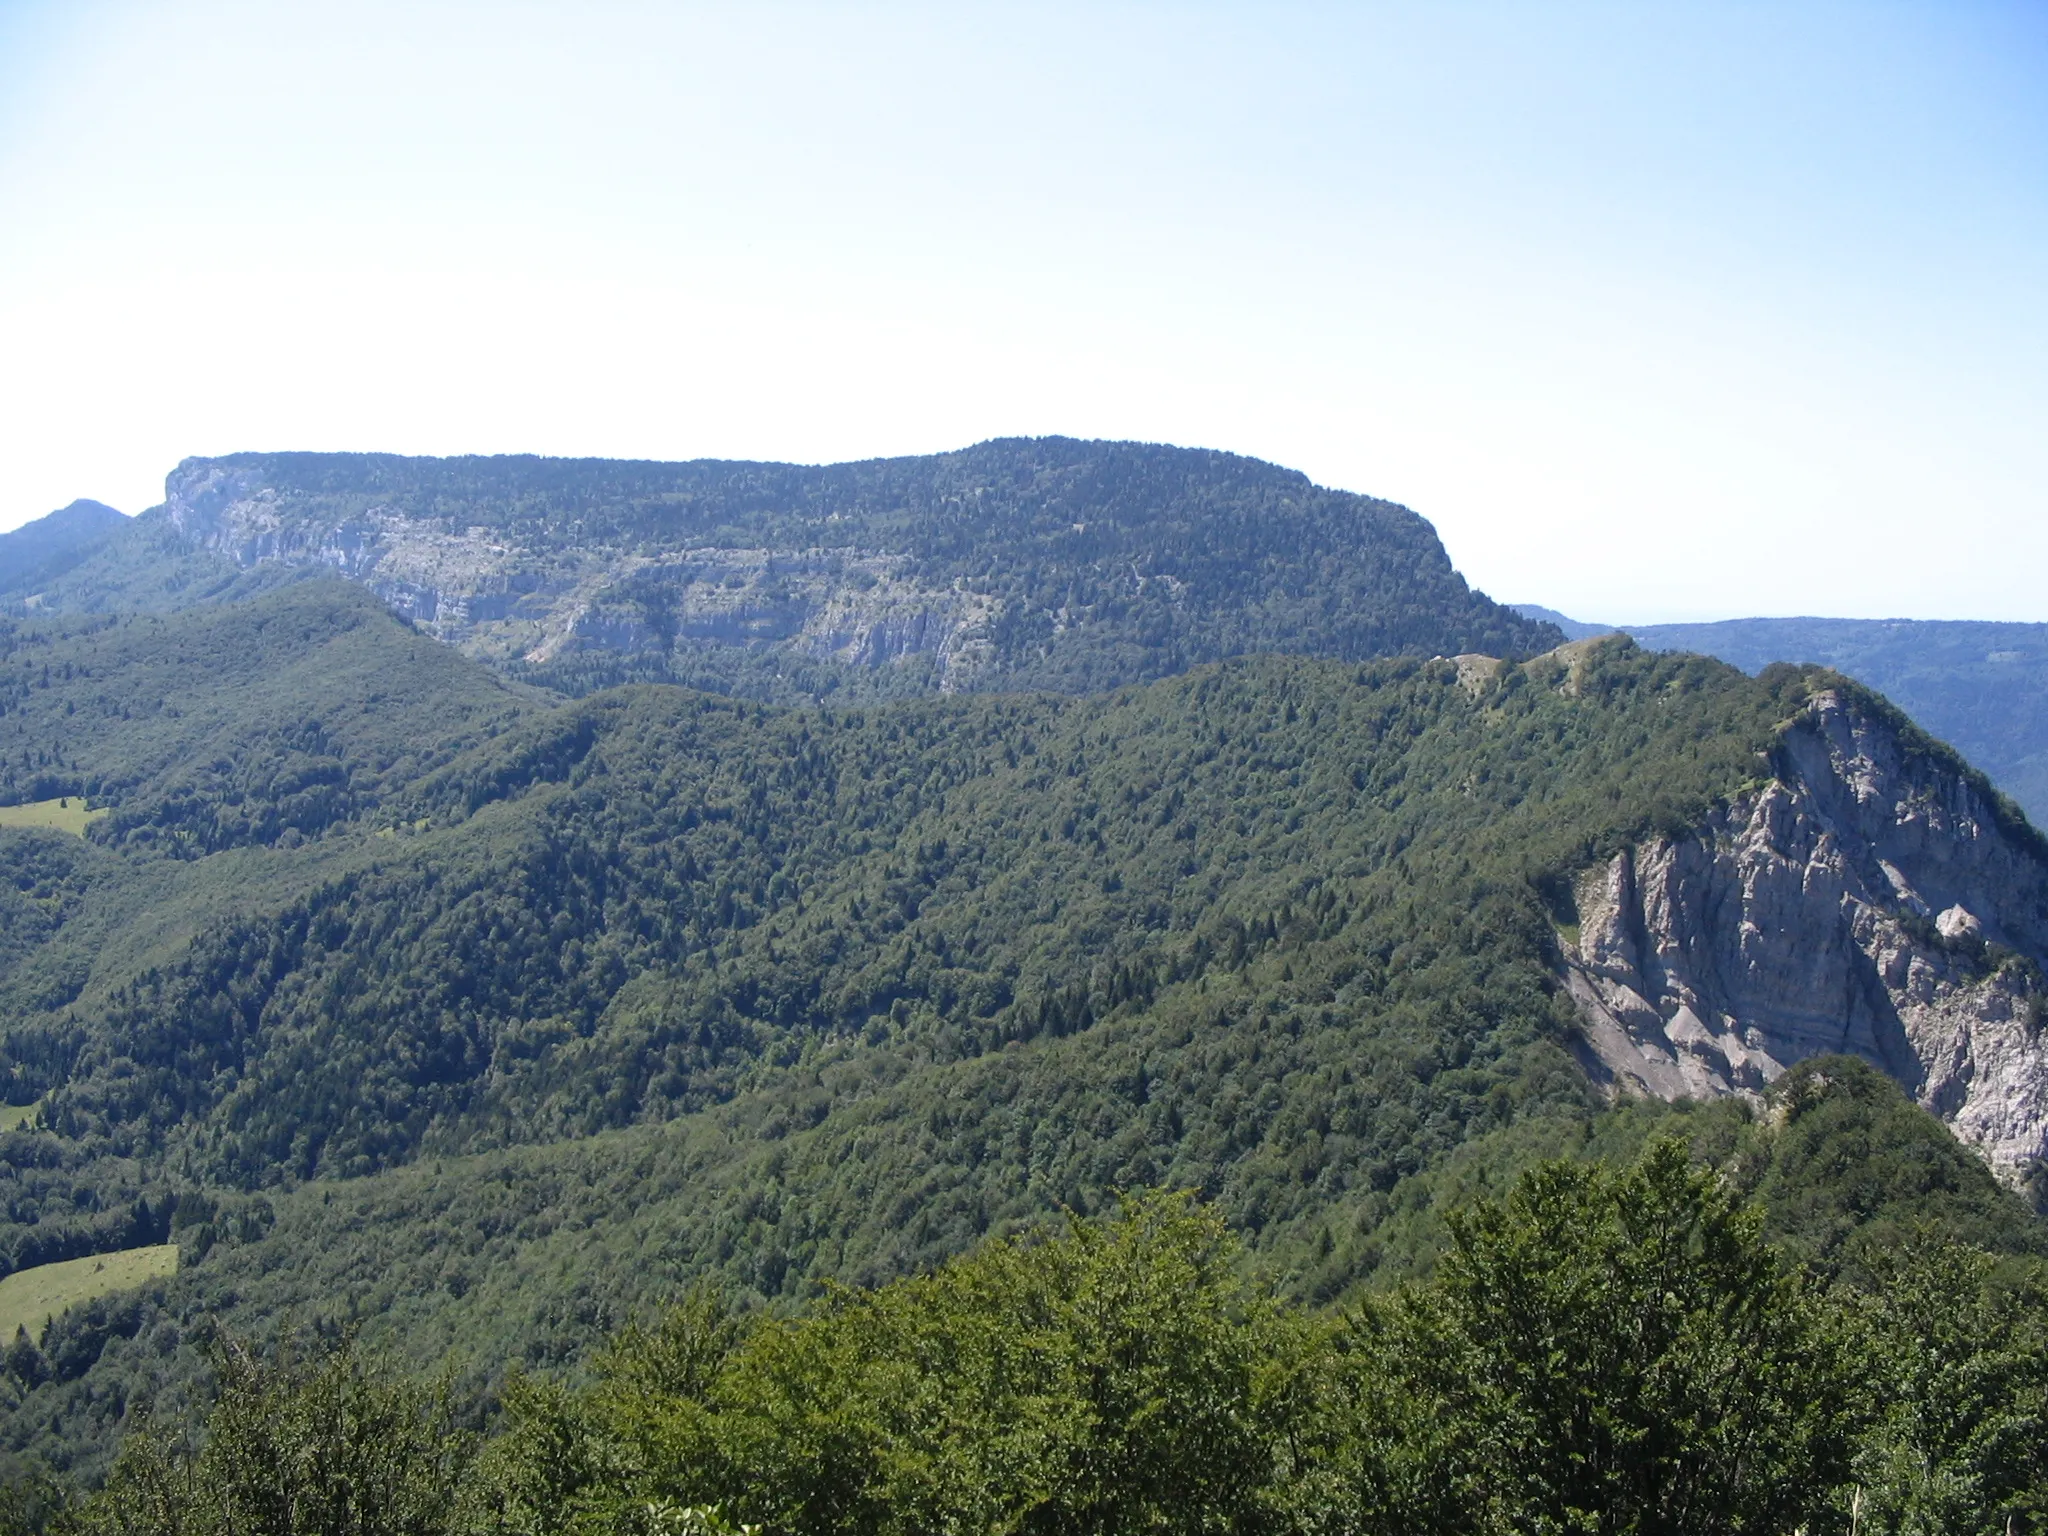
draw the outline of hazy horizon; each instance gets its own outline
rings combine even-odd
[[[0,400],[12,431],[0,481],[0,529],[85,497],[139,512],[178,459],[254,448],[837,462],[1053,433],[1228,449],[1409,506],[1432,522],[1471,583],[1499,598],[1641,625],[1775,614],[2048,621],[2048,11],[2028,3],[1751,6],[923,6],[383,3],[274,7],[247,0],[24,0],[0,5]]]

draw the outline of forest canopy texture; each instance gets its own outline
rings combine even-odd
[[[174,1242],[178,1273],[138,1289],[92,1294],[6,1343],[0,1423],[18,1521],[133,1530],[1560,1530],[2022,1529],[2040,1513],[2039,1219],[1886,1078],[1852,1061],[1792,1074],[1768,1106],[1606,1106],[1581,1069],[1557,963],[1578,872],[1769,783],[1783,729],[1822,689],[1911,733],[1880,701],[1819,668],[1737,669],[1613,640],[1491,665],[1427,656],[1230,655],[1129,686],[1054,692],[765,699],[672,686],[555,689],[469,661],[339,580],[229,587],[187,604],[188,563],[153,611],[18,610],[0,625],[0,824],[0,1276]],[[505,528],[555,527],[575,498],[542,476]],[[342,494],[363,466],[295,465],[310,495]],[[867,467],[811,510],[851,518]],[[392,483],[378,497],[452,497],[448,486]]]
[[[1528,1168],[1502,1197],[1461,1206],[1434,1276],[1326,1314],[1283,1303],[1247,1272],[1224,1225],[1183,1197],[1132,1197],[1099,1219],[985,1241],[967,1256],[872,1292],[836,1291],[794,1317],[734,1312],[709,1288],[610,1340],[582,1387],[516,1377],[495,1435],[469,1433],[452,1413],[445,1386],[405,1379],[342,1346],[264,1366],[230,1341],[217,1354],[221,1393],[202,1445],[153,1429],[130,1439],[106,1489],[80,1509],[46,1486],[17,1488],[16,1519],[79,1532],[361,1531],[366,1533],[779,1532],[1742,1532],[2032,1529],[2048,1490],[2041,1404],[2048,1389],[2048,1297],[2040,1264],[2017,1268],[1926,1229],[1885,1254],[1875,1285],[1793,1263],[1764,1237],[1765,1215],[1676,1139],[1654,1137],[1626,1168],[1562,1159]]]

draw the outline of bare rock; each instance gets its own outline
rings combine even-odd
[[[1982,924],[1963,905],[1957,904],[1941,912],[1936,920],[1936,928],[1941,938],[1952,942],[1968,938],[1981,938],[1983,934]]]
[[[1791,1063],[1820,1053],[1850,1052],[1883,1067],[2011,1181],[2048,1155],[2048,1054],[2041,1037],[2041,964],[2048,959],[2048,865],[2024,828],[2014,828],[1963,773],[1911,748],[1883,721],[1867,717],[1835,693],[1820,694],[1780,740],[1773,781],[1716,812],[1693,835],[1628,849],[1577,882],[1577,933],[1562,936],[1565,982],[1583,1017],[1582,1060],[1614,1089],[1669,1099],[1758,1092]]]

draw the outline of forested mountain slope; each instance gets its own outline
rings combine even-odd
[[[1646,647],[1711,654],[1754,673],[1775,660],[1827,665],[1885,694],[1933,734],[1953,745],[2023,805],[2037,822],[2048,822],[2048,624],[1793,618],[1732,620],[1713,624],[1650,626],[1630,631]]]
[[[56,578],[85,559],[92,550],[126,527],[129,519],[115,509],[97,501],[82,499],[0,535],[0,594],[26,593]]]
[[[0,823],[0,1008],[11,1021],[75,1003],[89,1013],[101,1006],[94,977],[128,978],[147,955],[176,951],[211,914],[243,905],[257,892],[296,889],[365,846],[355,833],[391,792],[536,708],[523,693],[395,622],[369,594],[331,582],[296,586],[266,601],[204,606],[177,615],[63,616],[0,622],[0,806],[73,797],[96,807],[87,838]]]
[[[154,1402],[160,1434],[199,1406],[198,1343],[223,1321],[267,1354],[295,1329],[332,1340],[353,1333],[371,1357],[454,1369],[459,1401],[482,1407],[505,1370],[549,1373],[592,1353],[608,1378],[667,1393],[687,1386],[693,1359],[716,1359],[724,1347],[689,1326],[706,1321],[702,1300],[653,1333],[626,1328],[694,1278],[741,1313],[717,1331],[729,1344],[796,1305],[823,1319],[864,1303],[857,1294],[820,1295],[815,1278],[845,1264],[812,1213],[817,1192],[861,1176],[845,1164],[892,1129],[872,1124],[853,1146],[832,1123],[762,1137],[741,1122],[639,1128],[557,1146],[447,1160],[344,1184],[316,1182],[284,1194],[191,1205],[176,1235],[204,1258],[167,1286],[72,1314],[8,1367],[37,1381],[4,1424],[11,1443],[91,1469],[128,1403]],[[1255,1292],[1314,1308],[1333,1247],[1369,1250],[1384,1279],[1426,1272],[1451,1237],[1443,1216],[1504,1192],[1539,1158],[1625,1166],[1656,1138],[1676,1135],[1726,1195],[1758,1197],[1765,1236],[1858,1320],[1884,1313],[1951,1318],[1943,1369],[1967,1378],[1977,1404],[1918,1374],[1881,1395],[1877,1383],[1900,1365],[1861,1332],[1841,1336],[1860,1419],[1929,1396],[1951,1445],[1996,1468],[1998,1483],[2032,1485],[2039,1466],[1975,1435],[1984,1408],[2024,1440],[2041,1383],[2045,1228],[1882,1075],[1853,1061],[1827,1057],[1787,1075],[1761,1114],[1739,1101],[1535,1116],[1466,1142],[1450,1160],[1306,1228],[1262,1230],[1248,1264],[1233,1265],[1250,1305],[1225,1316],[1262,1316]],[[1174,1371],[1183,1300],[1143,1296],[1133,1254],[1115,1265],[1113,1289],[1075,1300],[1101,1332],[1132,1339],[1114,1358],[1155,1381]],[[547,1480],[577,1465],[622,1497],[650,1467],[616,1424],[553,1439],[554,1456],[518,1437],[502,1446],[524,1477]],[[817,1414],[826,1377],[806,1371],[781,1378],[813,1411],[781,1414],[760,1401],[730,1405],[727,1426],[790,1434],[859,1457],[858,1417]],[[934,1255],[980,1250],[1041,1224],[1007,1216],[975,1228],[957,1219]],[[1756,1311],[1764,1297],[1708,1295],[1715,1342],[1730,1345]],[[1044,1313],[991,1342],[1037,1355],[1059,1347]],[[1537,1258],[1569,1285],[1590,1258],[1577,1232]],[[919,1365],[972,1390],[985,1379],[945,1348],[915,1352]],[[735,1488],[745,1505],[787,1496],[793,1480],[750,1468]],[[1114,1439],[1144,1425],[1107,1412],[1061,1420]],[[1597,1374],[1628,1373],[1627,1359],[1591,1347],[1567,1356]],[[557,1508],[553,1521],[461,1524],[461,1531],[574,1529]],[[517,1418],[559,1399],[530,1381],[513,1389]],[[1670,1286],[1667,1268],[1607,1270],[1606,1280]],[[1026,1302],[1013,1289],[977,1287],[985,1305],[1005,1310]],[[902,1221],[875,1200],[863,1245]],[[887,1352],[847,1354],[906,1382]],[[695,1476],[716,1481],[722,1459],[683,1457]],[[1022,1471],[1044,1453],[1027,1441],[1007,1459]],[[1075,1214],[1114,1212],[1117,1202],[1100,1191]],[[1995,1502],[1966,1482],[1947,1490],[1957,1501]],[[2015,1351],[2023,1371],[1995,1374],[2001,1351]],[[1843,1404],[1792,1401],[1795,1418]],[[1322,1328],[1386,1291],[1380,1282]],[[1724,1250],[1701,1243],[1689,1252],[1711,1264]],[[837,1529],[829,1517],[777,1529]],[[1283,1457],[1272,1471],[1299,1477],[1305,1469]],[[759,1308],[763,1280],[783,1299]],[[615,1411],[635,1400],[605,1391]]]
[[[743,463],[265,454],[188,461],[168,478],[166,504],[141,516],[133,536],[43,598],[69,608],[134,608],[168,600],[156,573],[178,569],[179,592],[203,591],[237,573],[262,579],[313,568],[359,580],[438,637],[571,692],[632,680],[672,681],[783,700],[1015,688],[1089,691],[1165,676],[1226,656],[1271,650],[1352,659],[1399,654],[1530,654],[1562,637],[1467,589],[1426,521],[1391,503],[1317,487],[1300,474],[1234,455],[1139,444],[1013,438],[948,454],[817,467]]]
[[[2048,624],[1962,621],[1868,620],[1799,617],[1734,619],[1710,623],[1633,626],[1626,631],[1648,648],[1710,654],[1754,674],[1776,661],[1825,665],[1886,695],[1935,736],[1947,741],[2020,803],[2037,823],[2048,823]],[[1573,639],[1611,631],[1611,626],[1581,623],[1533,605],[1515,605],[1523,616],[1557,624]]]
[[[82,1313],[62,1371],[24,1397],[19,1437],[103,1446],[139,1348],[191,1362],[186,1330],[210,1307],[255,1327],[284,1309],[388,1316],[420,1349],[496,1338],[540,1364],[571,1358],[640,1297],[715,1270],[767,1300],[916,1268],[991,1230],[1147,1183],[1194,1187],[1293,1273],[1296,1294],[1328,1299],[1378,1267],[1424,1179],[1488,1136],[1545,1143],[1598,1106],[1569,967],[1588,959],[1580,877],[1621,856],[1705,837],[1736,808],[1831,771],[1801,755],[1799,733],[1844,715],[1895,744],[1952,812],[1928,850],[1984,925],[1976,935],[1906,934],[1966,1031],[2035,1006],[2044,927],[2039,839],[1957,760],[1841,678],[1783,667],[1754,680],[1720,663],[1604,642],[1514,663],[1252,657],[1092,698],[960,696],[790,710],[672,688],[630,687],[544,707],[335,582],[303,582],[263,598],[154,618],[20,621],[11,639],[6,745],[106,811],[84,833],[0,828],[12,891],[43,925],[0,956],[13,1098],[46,1097],[28,1126],[0,1134],[9,1267],[177,1236],[188,1261],[161,1310]],[[1864,1044],[1848,1011],[1783,1057]],[[150,942],[101,942],[130,926],[146,890]],[[82,965],[70,992],[16,981]],[[1683,1023],[1658,1015],[1666,1047],[1686,1048]],[[1909,889],[1938,884],[1908,857]]]

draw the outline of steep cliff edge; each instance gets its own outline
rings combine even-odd
[[[1739,794],[1693,833],[1630,847],[1578,879],[1575,918],[1560,935],[1567,985],[1584,1021],[1581,1057],[1595,1076],[1621,1090],[1671,1099],[1757,1091],[1795,1061],[1826,1052],[1850,1052],[1881,1066],[2012,1182],[2048,1156],[2048,1056],[2042,964],[2048,957],[2048,845],[1974,774],[1871,696],[1847,684],[1815,693],[1777,739],[1767,780]]]
[[[477,659],[565,671],[577,652],[644,658],[709,647],[779,653],[860,669],[915,659],[940,691],[1023,688],[1086,692],[1175,674],[1207,660],[1265,650],[1341,657],[1542,651],[1560,636],[1469,589],[1423,518],[1391,503],[1316,486],[1299,473],[1238,456],[1144,444],[1017,438],[941,455],[826,466],[500,458],[418,459],[387,455],[247,454],[187,461],[168,478],[166,503],[145,516],[238,569],[323,568],[368,586],[401,614]]]

